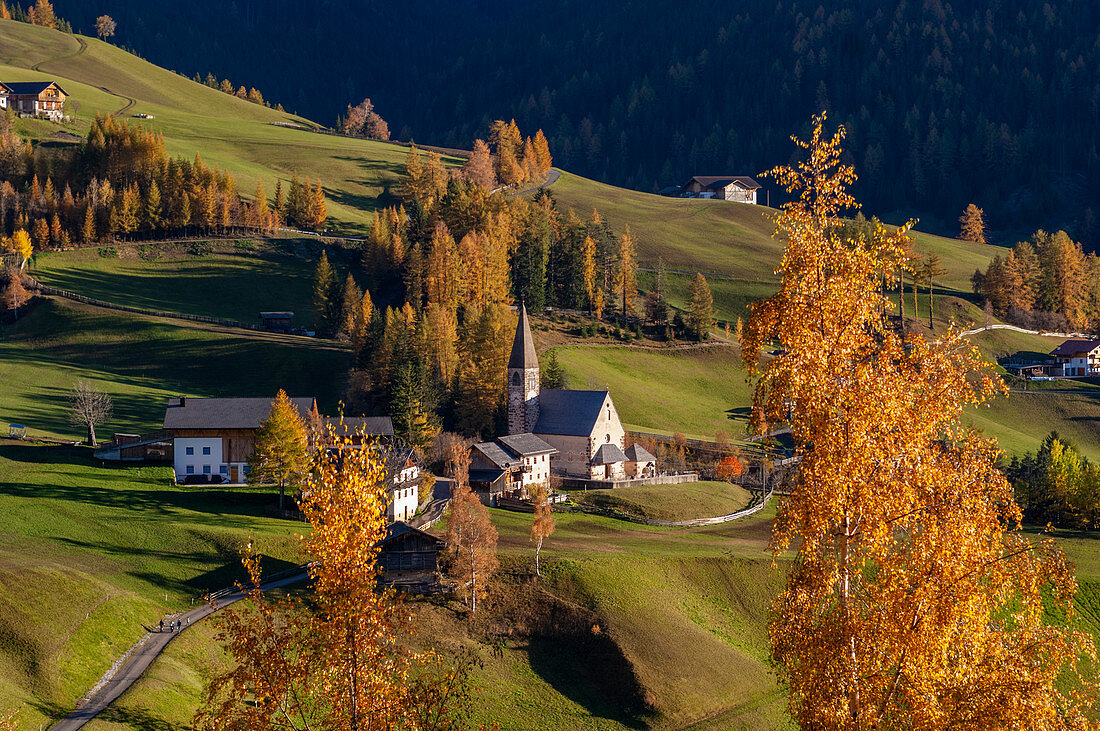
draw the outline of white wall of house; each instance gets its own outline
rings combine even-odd
[[[205,474],[209,475],[222,474],[225,478],[227,475],[220,470],[223,464],[222,438],[218,437],[206,438],[174,438],[174,465],[177,481],[183,481],[189,474]]]
[[[416,483],[399,485],[392,491],[387,516],[392,521],[407,521],[415,515],[419,503],[418,492],[418,487]]]
[[[399,484],[413,480],[415,480],[419,475],[419,469],[417,465],[413,464],[405,467],[394,476],[394,484]]]
[[[521,459],[525,468],[526,468],[522,474],[521,484],[523,488],[542,483],[548,484],[550,476],[551,455],[547,454],[539,455],[526,456]]]

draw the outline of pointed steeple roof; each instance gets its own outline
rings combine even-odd
[[[512,348],[508,363],[508,369],[525,369],[538,368],[538,361],[525,305],[521,304],[520,314]]]

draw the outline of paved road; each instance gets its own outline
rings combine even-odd
[[[51,727],[52,731],[73,731],[81,727],[104,710],[136,682],[177,634],[166,630],[162,632],[155,631],[148,633],[134,646],[129,657],[115,675],[95,691],[84,705]],[[217,608],[205,604],[177,617],[183,624],[184,630],[216,611],[243,598],[241,591],[217,599]],[[304,571],[261,585],[264,590],[281,587],[304,580],[309,575]]]

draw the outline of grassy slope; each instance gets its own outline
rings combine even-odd
[[[313,326],[312,299],[314,264],[301,258],[268,253],[262,255],[229,253],[201,256],[192,255],[182,248],[154,259],[142,259],[135,247],[117,247],[118,256],[103,257],[93,249],[70,252],[43,252],[35,256],[32,275],[47,285],[76,292],[97,299],[139,308],[208,316],[255,324],[260,310],[289,310],[295,312],[294,325]]]
[[[744,435],[747,424],[748,406],[751,391],[740,363],[740,349],[722,346],[715,346],[697,350],[664,352],[613,346],[572,346],[557,349],[558,356],[567,374],[570,388],[609,388],[624,423],[628,428],[663,433],[681,431],[693,438],[714,439],[717,431],[725,431],[734,438]]]
[[[677,485],[653,485],[631,486],[613,489],[576,491],[572,496],[574,500],[587,504],[616,509],[635,515],[658,520],[688,520],[729,514],[748,505],[752,494],[739,486],[724,482],[700,481]]]
[[[498,651],[469,637],[464,623],[446,610],[420,603],[421,631],[439,647],[470,649],[484,665],[475,672],[476,700],[474,721],[498,721],[503,729],[621,729],[651,726],[670,729],[720,713],[722,729],[786,728],[782,709],[785,702],[769,672],[764,650],[767,607],[782,578],[763,554],[771,513],[742,522],[704,529],[674,531],[636,526],[594,516],[564,514],[557,516],[557,530],[544,547],[544,583],[596,613],[598,630],[566,642],[508,639]],[[140,721],[186,725],[200,694],[199,673],[222,659],[205,644],[212,632],[200,628],[199,637],[172,644],[161,662],[121,700],[112,718],[88,726],[96,730],[128,728]],[[500,533],[501,556],[505,562],[529,564],[533,557],[529,537],[531,516],[494,510],[492,518]],[[647,695],[653,706],[653,714],[628,712],[630,690]]]
[[[180,393],[202,396],[273,396],[280,386],[294,395],[317,395],[323,413],[336,413],[342,375],[348,364],[347,350],[335,344],[306,338],[213,327],[195,327],[172,321],[132,316],[50,299],[16,322],[0,328],[0,360],[4,365],[4,387],[0,389],[0,423],[14,422],[26,425],[36,434],[72,437],[80,435],[68,422],[66,394],[78,378],[86,379],[110,394],[114,402],[114,417],[98,431],[105,438],[113,431],[131,432],[156,430],[162,422],[165,398]]]
[[[186,489],[170,485],[170,468],[155,466],[100,467],[83,449],[37,446],[0,440],[0,608],[0,694],[7,709],[12,701],[24,703],[19,718],[22,728],[41,728],[44,717],[71,710],[73,704],[142,633],[141,624],[152,625],[167,613],[186,607],[203,593],[232,583],[238,576],[237,547],[251,538],[271,560],[273,570],[300,560],[293,534],[301,525],[262,517],[262,506],[272,498],[248,490]]]
[[[343,230],[362,231],[368,216],[381,203],[403,169],[405,150],[395,145],[318,134],[276,126],[271,122],[304,123],[301,118],[246,102],[188,80],[96,39],[69,35],[13,21],[0,21],[0,78],[16,81],[54,79],[71,95],[66,109],[77,118],[71,129],[81,135],[96,113],[149,113],[156,118],[139,122],[165,134],[170,153],[191,157],[200,152],[204,160],[234,173],[240,189],[249,194],[262,177],[269,195],[273,193],[276,177],[288,181],[294,173],[322,180],[328,194],[330,223]],[[43,135],[52,128],[41,124]],[[81,52],[80,40],[87,45]]]

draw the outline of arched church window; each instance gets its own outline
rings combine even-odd
[[[521,377],[518,371],[513,373],[512,380],[512,385],[517,386],[521,385]]]
[[[606,443],[610,443],[611,439],[611,435],[609,434],[608,433],[605,437],[605,441]]]

